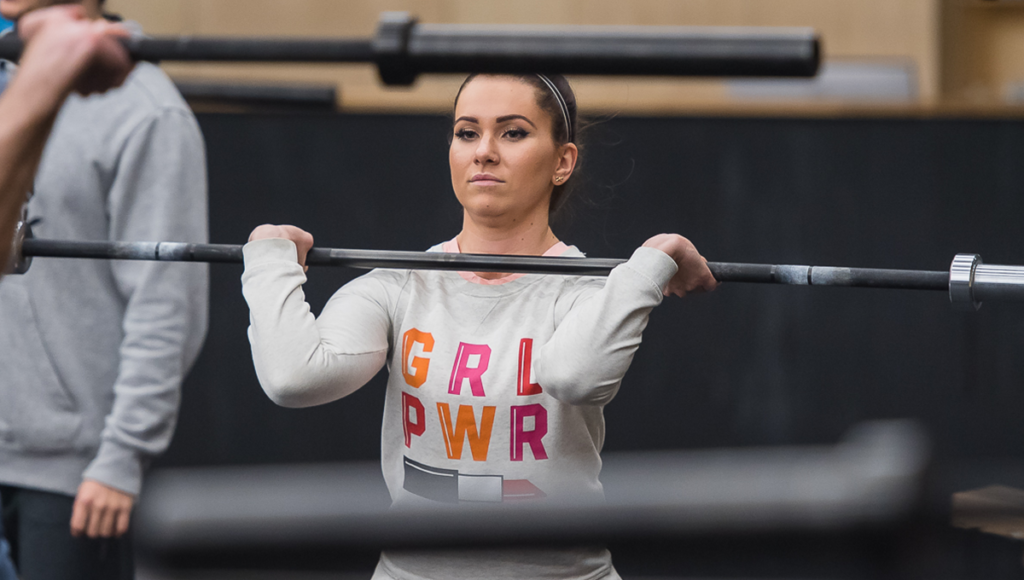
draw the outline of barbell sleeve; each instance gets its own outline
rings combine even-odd
[[[977,310],[985,300],[1003,300],[1020,301],[1024,300],[1024,267],[1014,266],[984,264],[979,254],[958,254],[954,259],[950,272],[949,291],[951,302],[965,309]]]
[[[374,38],[301,39],[297,38],[135,37],[122,40],[133,59],[153,61],[376,63],[385,85],[409,85],[422,73],[550,73],[600,75],[733,76],[815,76],[820,62],[820,42],[814,30],[805,28],[622,26],[481,25],[423,24],[405,12],[382,12]],[[0,59],[17,60],[22,50],[22,43],[14,34],[0,39]]]

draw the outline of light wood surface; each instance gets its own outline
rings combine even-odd
[[[1014,87],[1024,90],[1024,2],[1016,1],[944,0],[943,13],[943,40],[941,67],[943,74],[941,89],[945,100],[978,105],[1008,102],[1013,95]]]

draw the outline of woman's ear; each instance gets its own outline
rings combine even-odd
[[[564,183],[573,173],[578,157],[578,147],[573,143],[568,143],[559,147],[558,162],[555,169],[555,176],[561,177],[560,182]]]

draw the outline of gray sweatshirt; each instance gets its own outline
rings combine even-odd
[[[27,275],[5,277],[0,283],[0,483],[74,495],[84,476],[134,495],[139,492],[144,464],[168,446],[175,423],[182,379],[198,354],[207,328],[208,272],[206,265],[48,258],[35,260]],[[122,88],[87,98],[72,95],[64,104],[44,153],[27,211],[37,237],[78,240],[157,240],[203,242],[207,240],[207,198],[204,145],[196,120],[170,80],[154,65],[140,62]]]
[[[673,259],[657,249],[640,248],[607,278],[521,275],[486,281],[468,273],[378,269],[347,284],[333,296],[315,319],[300,289],[306,278],[296,259],[296,248],[289,240],[269,239],[246,244],[243,292],[252,314],[249,335],[258,379],[270,398],[283,406],[302,407],[330,402],[356,391],[387,364],[389,375],[382,428],[382,470],[396,508],[438,502],[455,504],[547,501],[565,496],[603,498],[599,476],[605,429],[603,408],[616,394],[641,339],[650,311],[662,301],[662,290],[678,269]],[[495,578],[560,578],[582,580],[618,578],[607,549],[553,547],[546,549],[452,552],[384,552],[375,577],[401,580]],[[557,243],[546,255],[583,256],[576,248]],[[454,240],[431,251],[459,252]]]

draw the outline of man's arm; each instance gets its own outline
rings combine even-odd
[[[208,300],[208,265],[114,260],[109,266],[118,290],[126,303],[118,375],[113,385],[114,405],[106,418],[98,452],[84,472],[72,516],[72,533],[97,537],[118,535],[127,529],[131,505],[140,488],[144,465],[167,448],[175,428],[182,380],[198,354],[206,332]],[[207,189],[203,139],[195,118],[186,107],[164,106],[134,128],[121,149],[117,169],[107,197],[110,240],[137,241],[155,239],[201,243],[207,241]]]
[[[85,93],[105,90],[122,83],[132,68],[132,63],[117,38],[127,34],[123,29],[106,21],[86,21],[81,6],[60,6],[36,11],[23,18],[19,24],[19,31],[26,44],[18,73],[0,98],[0,264],[6,264],[11,246],[14,227],[34,178],[46,141],[58,111],[68,94],[73,90]]]

